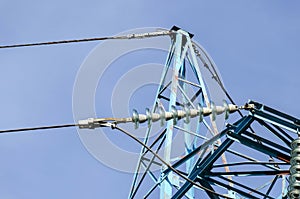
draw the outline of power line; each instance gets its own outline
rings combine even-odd
[[[8,133],[17,132],[32,131],[39,130],[52,129],[65,128],[70,127],[74,127],[78,125],[76,124],[63,124],[65,125],[60,125],[46,126],[36,127],[30,128],[26,128],[12,129],[4,130],[0,130],[0,133]]]
[[[52,45],[63,44],[72,43],[87,42],[94,41],[98,41],[110,39],[113,37],[95,37],[97,38],[93,38],[77,39],[69,40],[51,41],[47,42],[29,43],[20,44],[6,45],[0,46],[0,49],[9,48],[27,47],[34,46],[39,46]]]
[[[116,36],[100,37],[90,38],[78,39],[66,40],[52,41],[44,42],[30,43],[18,44],[8,45],[4,45],[0,46],[0,49],[11,48],[28,47],[37,46],[56,45],[60,44],[77,43],[84,42],[99,41],[113,39],[140,39],[153,37],[164,36],[172,34],[172,31],[159,31],[155,32],[145,33],[132,34]]]

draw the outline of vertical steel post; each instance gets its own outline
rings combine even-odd
[[[177,33],[175,43],[174,63],[172,77],[169,106],[169,111],[171,111],[172,107],[176,105],[178,81],[178,77],[179,71],[182,66],[181,56],[182,54],[182,39],[183,35],[179,33]],[[168,163],[170,163],[171,157],[172,142],[173,136],[173,122],[174,121],[170,120],[167,123],[167,129],[165,142],[164,153],[164,160]],[[167,180],[163,180],[161,184],[160,194],[160,198],[163,199],[170,199],[172,196],[172,179],[171,179],[173,174],[174,173],[170,172],[167,177]],[[164,166],[163,166],[162,170],[166,169],[168,167]],[[160,176],[163,177],[165,176]]]
[[[175,49],[174,38],[171,37],[172,41],[169,51],[162,74],[160,82],[160,86],[158,87],[154,103],[152,108],[152,112],[156,112],[155,111],[159,102],[159,100],[158,98],[159,94],[163,88],[165,83],[165,79],[167,75],[168,69],[169,71],[171,61],[174,54]],[[136,188],[136,184],[140,170],[141,166],[141,158],[145,151],[145,149],[146,148],[142,147],[140,154],[139,160],[135,172],[131,187],[131,189],[130,193],[128,197],[130,199],[134,197],[133,194],[134,193]],[[152,125],[148,126],[146,134],[144,140],[144,144],[147,144],[152,127]]]

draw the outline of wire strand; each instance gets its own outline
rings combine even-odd
[[[18,44],[8,45],[4,45],[0,46],[0,49],[9,48],[15,48],[24,47],[37,46],[54,45],[60,44],[75,43],[85,42],[98,41],[110,39],[112,39],[115,37],[98,37],[94,38],[88,38],[82,39],[64,40],[54,41],[46,42],[30,43]]]
[[[4,130],[0,130],[0,133],[9,133],[16,132],[33,131],[37,130],[54,129],[63,128],[72,127],[79,126],[76,124],[63,124],[65,125],[60,125],[46,126],[36,127],[30,128],[26,128],[12,129]]]
[[[27,43],[22,44],[4,45],[0,46],[0,49],[10,48],[27,47],[36,46],[55,45],[60,44],[75,43],[86,42],[97,41],[113,39],[140,39],[154,37],[165,36],[170,35],[174,32],[170,31],[155,31],[157,32],[140,33],[136,34],[120,35],[115,36],[99,37],[91,38],[79,39],[67,40],[51,41],[47,42]]]

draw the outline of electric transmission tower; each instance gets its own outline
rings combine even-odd
[[[223,101],[212,102],[202,72],[205,68],[210,72],[212,77],[224,91],[232,102],[219,77],[211,60],[202,48],[194,43],[191,39],[193,35],[174,26],[171,36],[171,45],[152,110],[147,110],[146,117],[148,124],[144,144],[149,146],[157,153],[162,151],[161,155],[166,163],[170,166],[156,162],[157,158],[143,146],[130,193],[128,198],[135,198],[140,190],[144,190],[143,183],[147,175],[153,180],[153,184],[143,196],[147,198],[155,195],[155,189],[159,190],[160,198],[202,198],[206,195],[211,198],[219,198],[223,197],[232,198],[278,198],[287,196],[287,188],[286,177],[289,173],[288,169],[290,164],[290,142],[295,139],[295,135],[286,132],[282,129],[298,131],[297,120],[294,118],[252,101],[244,106],[236,106]],[[228,124],[223,131],[217,128],[216,117],[222,117],[227,119],[230,114],[237,111],[241,109],[249,110],[249,115],[243,117],[232,124]],[[151,134],[153,118],[152,114],[156,114],[164,127],[153,142],[149,144],[149,135]],[[173,151],[180,145],[180,140],[185,149],[185,153],[172,155]],[[132,119],[137,128],[141,119],[135,111]],[[295,183],[290,188],[290,195],[296,192]],[[255,123],[264,128],[258,131],[254,130]],[[297,173],[297,163],[293,163],[294,167],[291,172]],[[297,181],[296,177],[292,177],[292,182]],[[170,116],[166,120],[166,110]],[[158,164],[160,167],[159,171],[155,170]],[[177,137],[183,134],[178,141]],[[294,151],[293,156],[298,156]],[[181,115],[177,114],[181,110]],[[291,120],[286,123],[286,119]],[[190,120],[195,120],[196,124]],[[291,123],[292,127],[287,126]]]
[[[249,101],[241,106],[236,105],[225,89],[212,61],[203,48],[192,40],[193,35],[177,27],[173,27],[170,31],[166,31],[111,37],[76,40],[5,46],[0,46],[0,48],[5,48],[89,41],[112,39],[141,39],[151,37],[170,36],[170,47],[152,108],[146,108],[143,115],[134,109],[132,117],[122,118],[90,118],[86,120],[81,120],[76,124],[0,131],[1,133],[52,128],[73,127],[95,129],[93,128],[108,127],[123,132],[142,146],[136,168],[128,198],[159,198],[163,199],[192,198],[235,198],[300,198],[300,141],[299,137],[300,120],[294,117],[257,102]],[[142,122],[147,124],[144,140],[140,140],[127,131],[120,127],[124,123],[133,123],[137,129]],[[208,86],[212,80],[224,94],[227,99],[221,99],[213,96],[214,88]],[[224,125],[224,121],[234,112],[236,120]],[[205,79],[203,73],[208,74],[211,78]],[[155,128],[154,123],[160,123],[160,128]]]

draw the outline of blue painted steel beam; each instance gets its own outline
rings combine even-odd
[[[252,192],[265,197],[268,198],[272,198],[270,197],[266,194],[260,192],[255,189],[253,189],[248,186],[244,185],[240,183],[225,177],[221,176],[216,176],[221,179],[229,182],[242,188],[249,191],[250,192]]]
[[[253,115],[253,116],[263,120],[266,119],[268,123],[269,122],[282,127],[286,128],[291,131],[296,132],[300,130],[300,126],[298,125],[296,125],[283,119],[279,118],[267,113],[257,110],[251,110],[251,112]]]
[[[207,170],[210,170],[208,169],[224,152],[234,141],[229,139],[226,139],[221,145],[212,155],[205,159],[204,158],[204,162],[200,164],[196,164],[192,171],[189,175],[188,178],[194,182],[197,177],[197,176],[202,174],[203,173]],[[176,192],[172,198],[172,199],[176,199],[181,198],[185,195],[185,193],[194,185],[189,182],[185,182],[181,188]]]
[[[274,157],[275,157],[285,162],[289,163],[290,161],[290,156],[280,152],[280,151],[274,149],[267,146],[266,146],[254,141],[242,136],[231,132],[228,132],[229,139],[230,138],[232,138],[237,140],[242,144],[254,149],[261,152],[271,156]]]
[[[239,171],[221,172],[211,172],[205,173],[204,177],[205,176],[207,177],[212,176],[224,176],[228,175],[237,176],[261,176],[266,175],[264,176],[273,175],[285,175],[289,173],[289,170],[267,170],[269,171],[264,170],[261,170],[257,171]]]
[[[150,148],[154,147],[154,146],[159,140],[163,139],[164,141],[165,137],[166,129],[164,129],[160,134],[153,142],[149,147]],[[150,151],[147,149],[145,149],[145,150],[141,157],[145,157],[143,156],[148,152]]]
[[[289,135],[281,129],[283,131],[278,132],[268,124],[265,121],[258,119],[257,120],[260,124],[264,126],[275,135],[280,139],[289,147],[290,147],[290,144],[293,139],[290,139],[290,137],[288,137]],[[287,136],[290,140],[286,139]],[[284,135],[281,135],[282,134]]]
[[[234,163],[224,164],[213,165],[212,168],[217,168],[229,166],[232,167],[232,166],[245,165],[249,165],[247,166],[254,165],[259,165],[263,166],[268,165],[289,165],[289,163],[281,162],[252,162],[248,161],[250,162],[238,162]]]
[[[208,189],[214,191],[213,187],[205,180],[199,180],[198,182],[203,186]],[[217,195],[212,193],[213,192],[206,191],[207,195],[211,198],[209,199],[219,199],[221,198]]]
[[[281,145],[273,142],[269,140],[257,135],[247,131],[246,130],[243,134],[254,139],[254,140],[258,140],[260,143],[264,143],[268,145],[273,146],[275,148],[287,153],[288,154],[292,153],[290,152],[292,151],[288,148],[284,147]]]
[[[216,180],[212,178],[205,178],[202,180],[205,180],[213,184],[215,184],[223,187],[229,190],[235,191],[237,193],[241,195],[246,197],[247,198],[255,199],[259,199],[259,198],[252,195],[237,188],[233,187],[230,186],[226,184]],[[274,199],[273,197],[272,199]]]
[[[183,164],[192,157],[193,157],[199,153],[202,150],[212,144],[218,139],[224,136],[231,128],[229,127],[224,130],[218,135],[209,140],[200,146],[199,146],[188,154],[182,158],[172,165],[173,168],[176,168],[182,165]],[[165,170],[164,169],[163,173],[166,174],[170,172],[172,170],[169,168]]]
[[[175,47],[175,51],[174,55],[172,80],[170,94],[170,98],[168,110],[171,111],[172,107],[176,105],[177,96],[178,80],[179,73],[181,68],[182,68],[183,62],[184,52],[186,50],[186,46],[183,40],[185,37],[183,34],[179,33],[176,34]],[[172,147],[173,131],[173,125],[174,125],[172,120],[168,120],[170,121],[167,121],[167,129],[165,142],[164,149],[164,160],[169,164],[171,161],[171,151]],[[172,185],[168,178],[170,175],[169,173],[168,176],[163,180],[161,184],[160,197],[162,199],[167,199],[171,198],[172,194]],[[164,169],[168,168],[164,165],[162,169]],[[163,174],[161,177],[164,178]]]
[[[273,188],[279,176],[277,175],[276,175],[271,184],[269,187],[269,188],[266,193],[266,195],[270,195],[269,194]],[[266,196],[265,195],[264,199],[268,198]]]
[[[269,112],[272,114],[277,115],[280,117],[284,118],[291,121],[296,124],[300,125],[300,121],[299,119],[285,113],[279,111],[270,107],[254,101],[250,101],[249,104],[254,104],[258,110]]]
[[[160,94],[158,97],[159,99],[163,99],[170,102],[170,98],[164,96]],[[177,101],[176,100],[175,105],[178,106],[184,107],[184,104],[181,103]]]
[[[291,142],[295,139],[291,136],[281,128],[280,127],[273,124],[271,125],[281,133],[287,137]]]
[[[161,91],[164,87],[165,82],[165,78],[167,75],[168,69],[169,71],[171,61],[174,55],[175,44],[175,40],[173,36],[171,34],[171,47],[170,45],[168,56],[166,60],[165,65],[163,70],[159,88],[157,90],[154,103],[153,105],[152,112],[155,112],[156,107],[159,94],[161,93]],[[132,198],[132,195],[136,185],[140,169],[141,165],[141,159],[146,149],[145,147],[142,147],[140,154],[140,156],[138,162],[133,179],[131,187],[131,190],[128,197],[130,199]],[[151,133],[152,126],[151,126],[147,128],[146,134],[144,139],[143,142],[146,145],[149,139],[150,131]]]
[[[201,162],[198,161],[191,172],[188,177],[190,180],[195,181],[197,177],[197,176],[202,174],[209,169],[214,162],[219,158],[234,141],[230,139],[226,139],[207,159],[205,159]],[[247,116],[243,117],[239,124],[237,124],[234,130],[234,134],[239,134],[246,130],[250,125],[253,121],[253,117],[251,116]],[[176,192],[172,198],[173,199],[175,199],[182,198],[189,189],[193,186],[190,182],[186,181],[180,189]]]
[[[255,108],[254,109],[250,109],[251,114],[255,117],[262,120],[269,122],[273,124],[287,129],[295,133],[297,133],[300,129],[300,120],[296,118],[276,110],[256,102],[250,101],[249,104],[254,104],[255,106]]]
[[[137,191],[141,185],[141,184],[146,176],[147,172],[149,172],[149,170],[152,164],[153,164],[157,163],[154,161],[155,157],[154,154],[149,161],[149,162],[142,176],[136,186],[135,190],[132,192],[131,197],[132,198],[134,198],[137,192]],[[161,138],[161,141],[158,146],[155,152],[156,153],[158,153],[163,144],[165,139],[165,138],[164,134],[165,136],[166,128],[161,134],[161,135],[157,137],[159,138],[155,140],[150,147],[151,149]],[[142,160],[146,159],[145,158],[144,156],[148,150],[142,155],[141,161]],[[157,181],[156,177],[155,180]],[[161,164],[158,165],[161,166]],[[162,137],[160,136],[163,135]],[[151,170],[150,172],[152,173]]]
[[[196,140],[195,136],[187,133],[185,133],[184,136],[185,154],[189,154],[192,150],[194,150],[196,144]],[[187,95],[184,94],[187,93],[186,87],[186,83],[182,81],[180,81],[178,82],[179,86],[179,90],[181,87],[182,95],[182,100],[184,104],[184,108],[188,107],[189,108],[188,106],[194,106]],[[184,81],[186,78],[186,67],[185,60],[184,58],[182,65],[182,66],[179,71],[179,78],[183,79]],[[195,158],[193,157],[186,161],[186,171],[187,173],[191,172],[192,169],[194,164],[194,160]],[[190,121],[186,122],[185,120],[183,124],[185,130],[190,131],[191,129]],[[194,190],[192,189],[190,189],[187,193],[186,195],[191,198],[194,198]],[[184,55],[183,55],[181,56],[186,56]]]
[[[127,197],[131,199],[134,198],[136,193],[139,188],[140,185],[139,185],[143,180],[145,176],[144,176],[147,172],[145,171],[143,175],[139,181],[140,182],[137,182],[138,178],[138,173],[135,173],[134,182],[132,185],[130,193],[131,194]],[[164,129],[160,134],[153,142],[150,146],[149,148],[152,148],[158,141],[162,139],[161,143],[163,143],[164,139],[165,139],[165,135],[166,129]],[[140,154],[138,165],[138,172],[139,170],[145,155],[149,150],[144,148],[143,153]],[[152,162],[155,163],[153,158],[153,160],[149,164],[148,166],[150,167],[150,166]],[[154,179],[156,178],[151,177]],[[147,171],[148,169],[148,168],[146,169]],[[138,183],[138,185],[135,184]],[[160,149],[160,146],[159,147]]]
[[[234,129],[234,125],[235,126],[241,123],[245,118],[242,118],[236,122],[232,125],[227,125],[226,129],[225,129],[218,135],[217,135],[213,137],[209,140],[207,141],[203,144],[199,146],[187,155],[182,158],[171,166],[174,168],[176,168],[180,166],[184,163],[189,159],[192,157],[193,157],[198,154],[201,150],[203,150],[214,142],[223,137],[227,134],[227,132]],[[170,172],[172,170],[168,168],[169,169],[164,170],[163,173],[164,174],[166,174]]]
[[[258,161],[253,158],[247,156],[243,154],[236,151],[234,151],[230,149],[229,148],[226,152],[230,153],[231,154],[236,155],[236,156],[247,160],[254,161]],[[272,165],[274,164],[262,164],[263,167],[269,168],[275,170],[277,170],[277,168]],[[288,163],[284,162],[286,163],[284,164],[290,164]]]

